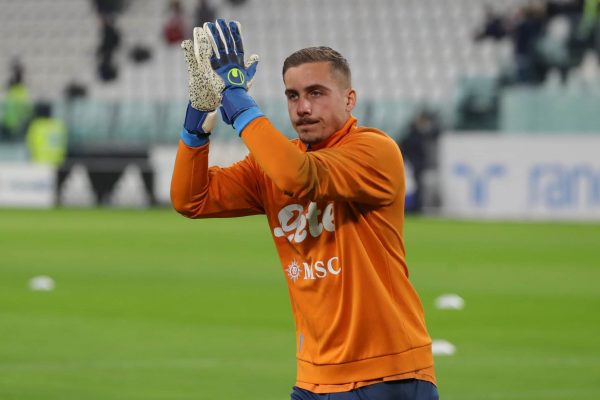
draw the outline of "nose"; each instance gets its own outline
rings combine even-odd
[[[311,105],[309,101],[305,98],[301,98],[298,100],[296,112],[299,116],[303,116],[310,115],[312,110],[311,109]]]

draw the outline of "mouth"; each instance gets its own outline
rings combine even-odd
[[[296,122],[296,126],[299,127],[306,127],[317,124],[319,122],[318,120],[306,119],[301,119],[297,121]]]

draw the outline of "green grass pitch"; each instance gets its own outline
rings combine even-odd
[[[41,400],[288,399],[294,380],[294,344],[292,320],[285,282],[264,217],[223,220],[187,220],[168,209],[139,211],[123,210],[58,210],[48,211],[0,210],[0,400]],[[519,399],[600,399],[600,224],[463,222],[409,217],[405,231],[411,278],[422,298],[431,335],[454,343],[457,349],[455,356],[437,356],[435,361],[442,400]],[[435,297],[445,293],[458,293],[467,303],[462,311],[437,310],[434,306]],[[53,292],[34,292],[27,289],[30,277],[49,274],[57,283]]]

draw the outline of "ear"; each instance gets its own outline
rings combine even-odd
[[[351,88],[347,90],[346,99],[346,105],[345,110],[350,113],[354,108],[356,104],[356,98],[357,100],[356,91],[352,88]]]

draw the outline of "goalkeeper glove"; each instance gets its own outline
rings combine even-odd
[[[182,139],[188,146],[198,146],[208,142],[208,136],[212,130],[216,121],[216,110],[221,100],[221,93],[225,85],[217,74],[211,69],[210,58],[212,54],[212,48],[208,38],[202,28],[194,28],[194,41],[188,40],[183,41],[181,45],[183,50],[188,69],[189,77],[188,82],[190,101],[187,108],[184,124],[184,129],[181,134]]]
[[[264,115],[252,97],[247,92],[255,73],[259,58],[256,54],[252,56],[244,63],[244,50],[240,24],[236,21],[231,21],[228,26],[223,19],[219,19],[214,23],[204,23],[204,29],[212,45],[214,53],[210,59],[212,68],[222,80],[224,87],[222,94],[222,100],[221,113],[224,121],[228,124],[232,125],[239,135],[248,123],[257,118]]]
[[[186,40],[181,43],[188,68],[189,76],[188,86],[191,104],[196,109],[202,111],[213,111],[217,109],[221,102],[221,93],[225,86],[221,79],[213,70],[211,66],[212,48],[209,38],[202,28],[196,27],[193,31],[194,41]]]

